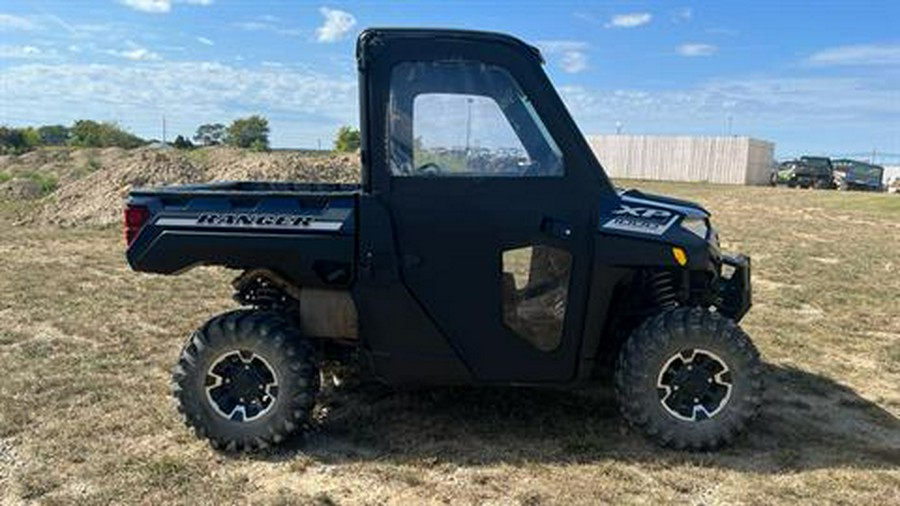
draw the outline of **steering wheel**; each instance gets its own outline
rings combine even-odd
[[[416,173],[423,174],[434,175],[438,175],[444,172],[441,166],[434,162],[429,162],[420,166],[415,169]]]

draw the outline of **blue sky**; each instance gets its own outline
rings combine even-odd
[[[193,133],[199,123],[228,121],[255,112],[270,117],[273,146],[312,147],[329,144],[338,125],[358,123],[354,53],[355,35],[366,26],[445,26],[509,32],[543,48],[549,73],[585,133],[612,133],[620,125],[623,133],[721,135],[730,132],[774,141],[780,157],[809,153],[862,155],[876,150],[882,162],[900,162],[900,2],[833,1],[819,2],[760,1],[748,2],[581,2],[519,1],[510,3],[465,1],[329,2],[206,0],[118,0],[24,1],[6,0],[0,4],[0,124],[70,123],[79,117],[115,121],[144,137],[161,137],[161,117],[167,118],[169,136]]]

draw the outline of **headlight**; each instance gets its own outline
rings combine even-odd
[[[681,227],[706,241],[709,231],[709,226],[707,220],[704,218],[687,218],[687,217],[681,220]]]

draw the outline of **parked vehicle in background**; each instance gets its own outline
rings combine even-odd
[[[829,189],[835,188],[834,175],[834,170],[830,159],[826,157],[815,157],[805,156],[797,160],[782,162],[773,177],[773,185],[784,185],[790,187]]]
[[[895,177],[887,185],[886,189],[888,193],[900,194],[900,177]]]
[[[772,174],[772,186],[783,185],[783,186],[794,187],[798,186],[797,175],[797,167],[803,164],[796,160],[791,160],[779,163]]]
[[[830,158],[826,157],[818,157],[804,156],[800,159],[807,166],[806,176],[811,182],[812,188],[825,189],[833,189],[836,187],[834,181],[834,169]]]
[[[880,166],[850,159],[839,159],[833,161],[835,178],[835,182],[840,190],[869,191],[884,191],[885,187],[882,183],[884,168]]]

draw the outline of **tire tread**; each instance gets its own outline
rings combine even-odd
[[[221,314],[212,318],[191,335],[180,352],[178,360],[172,371],[172,393],[183,422],[198,438],[207,439],[214,448],[232,452],[262,450],[278,444],[308,424],[319,388],[318,372],[313,345],[301,336],[297,327],[286,315],[274,312],[243,309]],[[258,434],[223,434],[221,429],[216,436],[203,418],[203,407],[197,404],[205,401],[203,393],[191,391],[198,375],[207,373],[199,367],[205,353],[210,353],[218,347],[228,348],[237,346],[251,348],[262,340],[266,341],[269,347],[274,347],[282,357],[291,359],[279,374],[289,376],[280,380],[284,397],[288,402],[270,416]],[[294,388],[286,388],[289,383]]]
[[[636,328],[621,349],[614,375],[615,389],[621,412],[628,424],[663,446],[679,450],[710,451],[731,444],[751,420],[758,416],[763,387],[759,354],[747,335],[736,323],[716,313],[697,307],[679,308],[661,313],[647,319]],[[644,389],[650,377],[655,378],[659,367],[650,359],[656,350],[668,350],[679,343],[704,334],[716,341],[725,352],[727,362],[740,364],[747,382],[746,394],[740,399],[731,399],[727,408],[733,412],[732,416],[717,420],[713,430],[693,430],[669,417],[661,415],[658,406],[647,401],[648,397]]]

